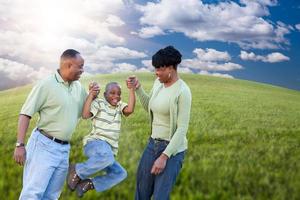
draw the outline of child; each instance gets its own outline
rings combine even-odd
[[[106,85],[104,96],[106,98],[97,98],[97,92],[93,92],[89,94],[85,102],[82,114],[83,119],[91,118],[93,127],[91,133],[83,138],[84,154],[88,157],[88,160],[82,163],[72,164],[70,166],[67,180],[68,186],[73,192],[76,188],[77,196],[82,197],[85,192],[94,189],[99,192],[109,189],[126,178],[127,174],[126,170],[115,160],[114,156],[116,156],[118,151],[118,145],[121,123],[121,115],[129,116],[130,114],[134,112],[135,100],[135,95],[133,87],[129,85],[129,96],[128,105],[121,101],[121,89],[118,83],[112,82]],[[102,170],[106,172],[105,175],[102,175],[90,178],[90,176]]]

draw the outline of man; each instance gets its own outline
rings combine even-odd
[[[68,171],[70,146],[69,142],[82,112],[83,105],[87,95],[86,92],[78,80],[83,72],[84,61],[79,52],[72,49],[68,49],[61,54],[60,63],[60,67],[55,74],[37,83],[32,90],[21,110],[19,118],[17,140],[16,147],[14,153],[14,158],[17,163],[24,166],[23,179],[23,187],[19,200],[36,199],[58,199]],[[26,132],[30,122],[31,117],[38,112],[40,117],[37,122],[37,126],[33,131],[28,141],[26,148],[24,144]],[[90,91],[99,90],[99,86],[95,84],[89,87]]]

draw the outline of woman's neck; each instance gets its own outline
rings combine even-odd
[[[164,84],[165,87],[168,87],[174,84],[179,78],[178,74],[176,73],[175,73],[171,75],[170,79],[166,82]]]

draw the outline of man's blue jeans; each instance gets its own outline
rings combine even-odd
[[[181,152],[175,155],[170,157],[167,161],[166,167],[160,174],[156,175],[151,174],[151,169],[155,161],[161,154],[165,149],[168,144],[168,141],[158,141],[150,138],[147,146],[145,150],[140,161],[137,172],[137,183],[136,187],[135,200],[150,200],[153,194],[154,200],[166,200],[170,198],[170,193],[175,182],[183,163],[184,157],[185,152]]]
[[[20,195],[20,200],[55,200],[59,198],[67,173],[69,164],[69,154],[70,146],[69,144],[63,145],[55,142],[43,135],[37,130],[33,130],[26,147],[26,160],[24,168],[23,177],[23,186],[22,191]]]
[[[76,172],[81,179],[85,179],[89,178],[94,174],[100,171],[105,171],[105,175],[97,176],[91,179],[96,190],[96,191],[100,192],[109,189],[123,180],[127,177],[127,173],[125,169],[115,160],[111,147],[106,141],[100,140],[94,140],[88,141],[84,148],[84,152],[88,159],[88,160],[82,163],[78,163],[75,168]]]

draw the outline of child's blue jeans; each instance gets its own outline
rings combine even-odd
[[[89,158],[85,162],[76,164],[76,172],[81,179],[91,178],[92,182],[97,192],[100,192],[109,189],[123,180],[127,177],[127,173],[125,169],[115,160],[111,147],[106,141],[102,140],[94,140],[88,141],[84,148],[84,154]],[[102,170],[105,171],[105,175],[100,175],[92,178],[90,177],[94,174]]]

